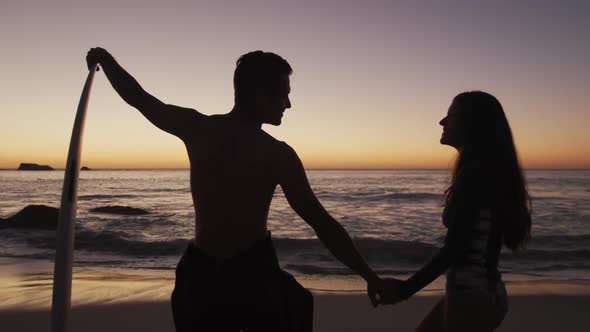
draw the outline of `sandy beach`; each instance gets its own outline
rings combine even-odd
[[[76,269],[74,279],[71,318],[71,331],[161,331],[174,331],[170,306],[168,299],[173,281],[169,272],[160,274],[134,275],[117,269],[100,271]],[[587,315],[590,310],[590,284],[584,281],[573,282],[539,280],[527,282],[509,282],[510,310],[499,331],[587,331],[589,326]],[[412,331],[440,297],[441,292],[436,289],[427,289],[411,299],[395,306],[372,308],[365,294],[351,283],[340,288],[350,287],[358,290],[340,291],[313,291],[315,304],[314,331],[320,332],[343,331]],[[51,287],[51,261],[9,259],[3,258],[0,262],[0,325],[3,331],[48,331]],[[302,283],[308,287],[322,287],[316,282],[303,279]]]
[[[322,332],[341,331],[412,331],[421,319],[438,298],[434,296],[419,296],[394,307],[381,307],[373,310],[364,295],[320,294],[315,293],[315,302],[314,331]],[[498,331],[587,331],[589,325],[587,315],[590,310],[590,299],[589,295],[579,296],[553,295],[518,295],[510,297],[510,312]],[[71,331],[107,331],[111,332],[122,331],[174,331],[171,312],[169,303],[164,301],[155,302],[138,302],[73,306],[71,314]],[[48,309],[40,309],[32,310],[13,308],[0,311],[0,321],[3,331],[48,331],[49,313]]]

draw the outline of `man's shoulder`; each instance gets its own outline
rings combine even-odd
[[[215,114],[207,115],[201,113],[198,129],[196,133],[199,139],[201,139],[203,135],[208,136],[228,132],[232,131],[229,125],[228,127],[227,114]]]
[[[274,152],[279,154],[280,156],[285,157],[296,155],[295,151],[290,145],[283,141],[279,140],[275,138],[269,134],[263,131],[265,137],[275,151]]]
[[[291,169],[296,166],[300,164],[300,160],[294,148],[293,148],[288,144],[286,142],[277,140],[277,147],[278,151],[277,154],[279,157],[278,161],[281,168]]]
[[[268,133],[264,130],[260,130],[259,133],[261,133],[260,137],[268,144],[273,147],[279,149],[283,149],[287,146],[288,146],[285,142],[277,139]]]

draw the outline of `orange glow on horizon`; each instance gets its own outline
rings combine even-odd
[[[307,169],[428,169],[443,169],[452,167],[453,161],[456,154],[450,151],[445,151],[437,153],[408,154],[394,153],[369,153],[357,151],[351,151],[347,153],[329,152],[324,153],[303,151],[299,153],[301,159]],[[90,168],[99,169],[189,169],[189,160],[181,146],[180,149],[171,151],[156,151],[152,152],[140,151],[130,152],[114,151],[97,154],[83,154],[82,165]],[[585,169],[590,168],[590,158],[578,154],[556,153],[549,155],[537,151],[530,154],[519,154],[523,168],[538,168]],[[20,163],[25,162],[49,165],[57,169],[64,169],[65,153],[57,156],[51,152],[34,154],[35,157],[22,155],[0,160],[0,169],[16,169]]]

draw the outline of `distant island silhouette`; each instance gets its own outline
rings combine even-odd
[[[48,165],[41,165],[33,163],[21,163],[18,168],[17,170],[36,171],[50,171],[55,169]]]

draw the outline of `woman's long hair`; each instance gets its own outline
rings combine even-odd
[[[445,192],[447,206],[452,203],[453,190],[461,170],[467,165],[479,165],[476,169],[482,177],[488,177],[484,183],[489,184],[489,188],[482,188],[492,203],[492,211],[494,218],[494,222],[499,223],[504,243],[509,249],[514,250],[525,247],[530,238],[531,220],[531,205],[522,170],[520,166],[511,130],[500,102],[493,96],[487,93],[479,91],[463,92],[456,96],[453,101],[457,109],[457,114],[462,130],[462,146],[455,162],[450,185]]]

